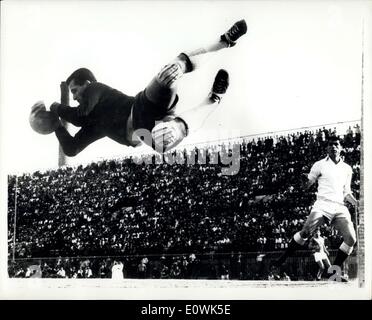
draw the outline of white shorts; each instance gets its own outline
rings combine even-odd
[[[328,258],[326,254],[324,253],[326,252],[315,252],[314,254],[314,258],[316,262],[322,261],[323,260],[327,260]]]
[[[344,205],[334,202],[326,200],[317,200],[314,204],[312,209],[311,212],[318,212],[322,214],[323,216],[327,218],[330,223],[336,218],[345,218],[351,222],[351,218],[350,213],[347,207]]]

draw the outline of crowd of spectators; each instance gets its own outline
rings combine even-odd
[[[41,258],[18,261],[10,261],[9,268],[9,273],[11,277],[26,278],[92,278],[108,278],[113,279],[134,278],[143,279],[147,278],[160,279],[196,279],[200,274],[200,262],[194,253],[189,255],[165,255],[156,257],[152,256],[148,259],[146,256],[96,257],[89,257]],[[204,273],[207,277],[211,277],[210,267],[208,263],[207,269]]]
[[[15,258],[99,256],[161,254],[176,254],[267,251],[284,250],[293,235],[302,225],[315,199],[315,188],[305,193],[299,186],[299,176],[308,172],[313,163],[325,156],[326,138],[330,135],[338,134],[342,137],[345,161],[353,167],[352,191],[359,198],[360,168],[360,131],[357,125],[343,133],[337,132],[335,128],[329,129],[306,130],[279,136],[268,136],[251,139],[242,139],[217,146],[220,152],[228,152],[238,145],[240,152],[240,168],[235,175],[221,175],[221,164],[213,162],[189,164],[167,163],[138,164],[131,158],[116,160],[107,160],[73,168],[67,167],[17,176],[8,176],[8,225],[9,255],[15,250]],[[322,233],[326,238],[331,249],[340,245],[340,238],[332,228],[322,228]],[[213,155],[217,145],[191,150],[197,155]],[[13,228],[15,213],[15,197],[17,201],[16,247],[13,248]],[[267,194],[275,195],[267,201],[254,201]],[[182,156],[187,156],[188,150],[173,151]],[[175,274],[182,274],[182,267],[171,271]]]

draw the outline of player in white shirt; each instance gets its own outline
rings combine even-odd
[[[301,231],[297,232],[294,236],[285,252],[275,263],[276,267],[284,263],[287,257],[294,253],[295,250],[301,249],[309,237],[317,228],[325,223],[332,224],[342,237],[344,242],[340,246],[333,264],[341,267],[346,258],[352,253],[353,247],[356,241],[356,235],[349,211],[344,202],[345,200],[357,208],[358,202],[352,194],[350,186],[352,175],[352,168],[342,160],[341,155],[342,147],[339,138],[333,136],[329,138],[327,146],[327,157],[315,163],[312,167],[310,172],[307,176],[307,180],[304,187],[307,191],[315,182],[318,182],[317,199]]]
[[[122,262],[118,261],[114,261],[114,263],[111,270],[112,272],[112,279],[116,280],[120,280],[124,279],[123,270],[124,266]]]
[[[325,240],[321,235],[321,233],[319,229],[317,229],[312,237],[309,242],[309,247],[313,252],[314,259],[317,264],[318,264],[319,268],[316,278],[317,280],[321,280],[321,278],[325,268],[330,268],[331,264],[328,257],[329,253],[325,245]]]

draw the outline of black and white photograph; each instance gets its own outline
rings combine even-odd
[[[81,1],[1,1],[1,21],[0,160],[1,184],[0,299],[116,299],[120,300],[219,299],[225,300],[278,299],[371,299],[371,204],[368,198],[371,151],[372,1]],[[152,313],[151,306],[142,312]]]

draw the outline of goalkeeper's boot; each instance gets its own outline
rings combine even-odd
[[[223,41],[227,43],[229,47],[231,47],[235,46],[237,40],[247,32],[247,25],[244,19],[239,21],[238,21],[227,31],[222,35],[221,36],[221,41]]]
[[[214,83],[213,83],[211,91],[209,95],[209,98],[211,102],[219,103],[226,92],[229,85],[229,75],[227,71],[223,69],[220,69],[217,73],[215,77]]]

